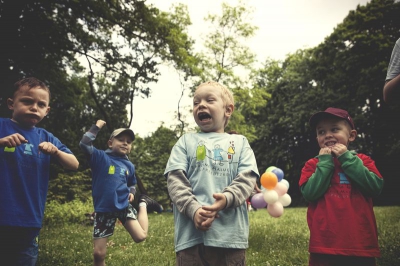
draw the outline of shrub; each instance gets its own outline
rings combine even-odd
[[[46,206],[43,224],[49,226],[68,224],[80,223],[84,223],[87,219],[85,213],[93,213],[93,204],[91,199],[87,200],[89,201],[84,202],[78,201],[80,200],[75,200],[62,204],[57,201],[48,201]]]

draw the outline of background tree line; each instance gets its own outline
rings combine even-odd
[[[353,149],[372,156],[385,179],[384,193],[375,201],[379,204],[400,204],[398,197],[400,170],[400,104],[389,106],[382,101],[382,91],[388,63],[394,43],[400,36],[400,3],[392,0],[373,0],[365,6],[359,6],[347,16],[321,44],[314,48],[298,50],[282,61],[266,60],[261,67],[255,67],[255,56],[246,46],[246,40],[255,34],[257,28],[246,21],[252,10],[240,1],[237,6],[222,5],[222,16],[209,15],[206,20],[215,27],[207,36],[201,52],[195,52],[193,48],[195,41],[188,36],[187,29],[191,22],[185,5],[176,5],[170,13],[162,12],[143,1],[92,1],[2,0],[0,8],[0,73],[0,117],[10,117],[6,102],[14,82],[26,76],[34,76],[49,84],[52,94],[50,115],[39,125],[50,130],[76,154],[81,164],[78,172],[65,172],[54,165],[51,177],[49,200],[68,201],[75,199],[85,200],[90,197],[90,171],[77,145],[82,135],[99,117],[107,121],[107,129],[99,135],[95,146],[102,148],[113,128],[128,127],[135,117],[131,110],[135,97],[150,97],[149,83],[156,82],[160,74],[159,66],[166,63],[174,66],[181,74],[182,87],[192,90],[201,81],[210,79],[221,81],[235,92],[236,110],[227,130],[234,129],[247,136],[255,152],[260,174],[271,164],[283,169],[291,187],[289,191],[295,205],[304,203],[297,184],[304,162],[318,153],[315,134],[308,126],[308,119],[314,112],[323,110],[330,106],[347,109],[354,119],[358,133]],[[161,126],[152,134],[146,138],[137,137],[130,157],[136,166],[138,175],[147,193],[165,205],[169,204],[163,172],[172,146],[187,129],[184,115],[178,111],[176,127],[171,129]]]

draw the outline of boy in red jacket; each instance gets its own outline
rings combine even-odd
[[[366,155],[347,150],[349,143],[355,140],[357,133],[352,119],[346,110],[334,108],[329,108],[324,111],[314,114],[309,121],[312,128],[316,130],[318,144],[321,148],[318,156],[307,161],[302,170],[299,185],[302,194],[309,203],[307,215],[307,220],[310,232],[309,249],[310,254],[309,265],[361,265],[368,266],[376,265],[375,258],[381,256],[378,244],[377,229],[373,206],[372,197],[379,195],[383,187],[383,180],[372,159]]]

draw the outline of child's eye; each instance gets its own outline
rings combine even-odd
[[[25,104],[30,104],[32,101],[29,99],[23,99],[21,100],[19,101]]]
[[[326,132],[323,130],[318,130],[317,133],[318,135],[322,135]]]

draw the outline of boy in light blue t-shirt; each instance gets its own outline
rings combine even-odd
[[[224,130],[234,109],[234,102],[232,93],[225,87],[217,82],[209,81],[199,85],[195,92],[193,102],[193,115],[196,123],[202,131],[198,133],[186,134],[180,138],[173,148],[164,174],[167,178],[167,185],[169,194],[173,202],[175,227],[175,239],[176,265],[245,265],[245,251],[248,247],[249,225],[247,209],[245,200],[251,195],[259,176],[254,154],[245,136],[225,133]]]

